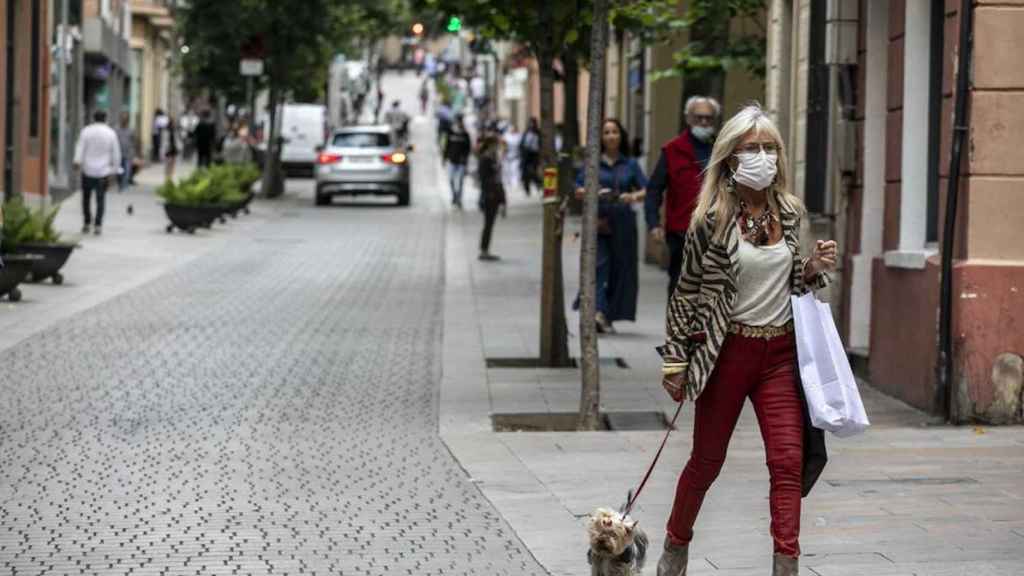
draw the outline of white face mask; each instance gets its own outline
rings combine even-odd
[[[716,130],[711,126],[696,126],[689,128],[694,137],[703,142],[708,142],[713,136]]]
[[[767,153],[762,150],[758,152],[742,152],[735,154],[739,162],[734,174],[735,181],[754,190],[763,190],[773,183],[777,172],[777,153]]]

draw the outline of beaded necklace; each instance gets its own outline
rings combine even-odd
[[[769,241],[773,223],[778,220],[770,208],[766,206],[763,212],[759,216],[754,217],[745,201],[740,200],[741,215],[739,219],[743,238],[749,242],[757,246],[765,246]]]

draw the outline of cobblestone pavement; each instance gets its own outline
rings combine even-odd
[[[420,205],[412,210],[365,207],[313,209],[311,198],[304,198],[275,221],[190,264],[34,336],[0,354],[0,574],[343,574],[347,575],[544,574],[541,568],[436,437],[443,278],[443,216]]]

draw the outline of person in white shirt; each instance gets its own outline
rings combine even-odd
[[[102,110],[97,110],[93,115],[94,122],[82,129],[75,150],[74,161],[75,169],[81,173],[84,226],[82,232],[88,234],[92,228],[97,236],[101,234],[105,205],[105,197],[108,185],[111,179],[121,172],[121,150],[117,133],[106,124],[107,114]],[[92,219],[91,198],[94,191],[96,196],[96,219]]]

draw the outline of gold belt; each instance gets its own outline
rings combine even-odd
[[[729,327],[729,332],[735,334],[748,338],[753,338],[770,339],[786,335],[794,331],[794,325],[792,320],[781,326],[752,326],[736,323],[731,323]]]

